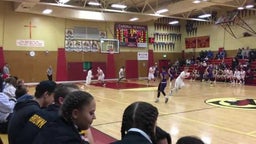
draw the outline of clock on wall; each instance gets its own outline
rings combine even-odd
[[[35,52],[34,51],[30,51],[29,54],[30,56],[34,57],[35,56]]]

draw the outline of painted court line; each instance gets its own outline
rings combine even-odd
[[[114,122],[101,123],[93,125],[92,124],[93,127],[105,125],[113,124],[117,123],[121,123],[123,121],[112,121]]]
[[[124,105],[127,105],[131,103],[126,103],[115,100],[109,98],[105,98],[103,97],[97,96],[97,98],[108,100],[114,102]]]
[[[256,131],[251,131],[253,132],[249,132],[246,134],[251,135],[256,134]]]
[[[220,126],[212,124],[205,122],[200,121],[192,119],[179,116],[175,115],[171,115],[174,117],[189,121],[200,124],[208,126],[217,128],[223,130],[230,132],[231,132],[243,135],[254,137],[256,137],[256,136],[249,134],[248,133],[233,129]]]
[[[147,87],[143,88],[139,88],[125,89],[120,90],[122,91],[150,91],[157,90],[157,87]]]
[[[204,108],[191,110],[179,112],[169,113],[165,113],[158,115],[161,116],[167,116],[177,114],[181,114],[185,113],[196,112],[210,109],[215,109],[219,107],[210,107],[208,108]]]

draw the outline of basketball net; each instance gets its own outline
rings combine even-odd
[[[114,54],[114,52],[113,48],[110,48],[109,50],[109,54]]]

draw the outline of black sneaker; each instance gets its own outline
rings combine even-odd
[[[165,98],[165,103],[169,102],[168,101],[168,97]]]

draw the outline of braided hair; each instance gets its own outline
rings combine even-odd
[[[179,138],[177,142],[175,143],[178,144],[204,144],[204,142],[199,138],[195,136],[185,136],[180,138]]]
[[[130,128],[137,128],[145,132],[151,138],[152,142],[155,142],[155,127],[158,115],[158,111],[157,108],[150,104],[145,102],[135,102],[131,104],[124,110],[121,129],[121,134],[122,138],[123,138]]]
[[[166,139],[168,144],[171,144],[172,142],[170,134],[165,131],[159,127],[157,125],[156,130],[156,141],[157,143],[164,139]]]
[[[87,92],[81,91],[74,91],[70,93],[65,97],[62,107],[61,105],[61,115],[67,122],[71,122],[72,124],[72,114],[73,110],[77,109],[81,109],[83,106],[88,105],[90,104],[93,99],[94,99],[92,95]]]

